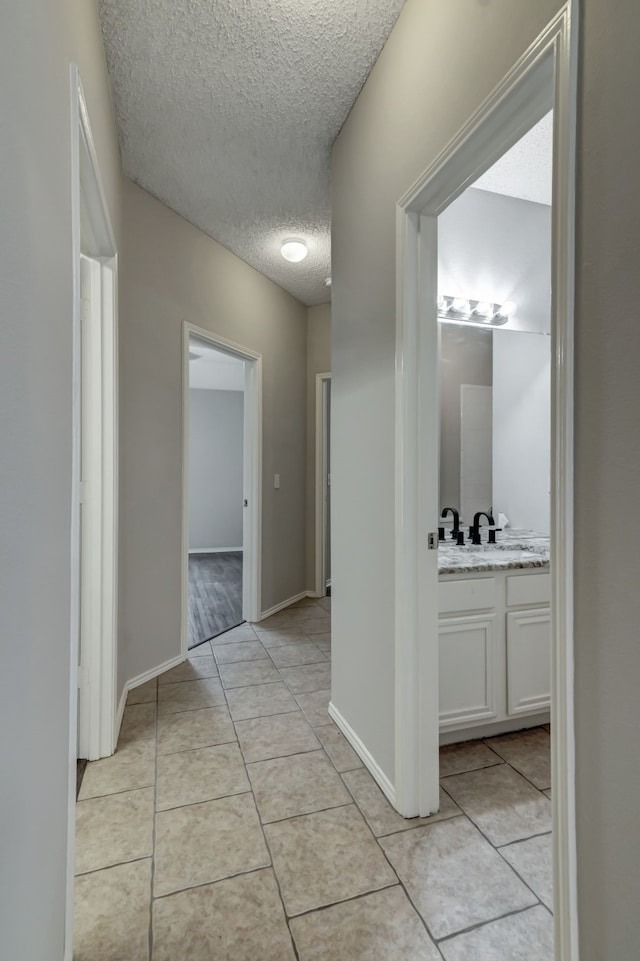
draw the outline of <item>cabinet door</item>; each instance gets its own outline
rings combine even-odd
[[[448,618],[441,620],[439,626],[439,642],[440,660],[439,671],[440,725],[441,729],[451,725],[494,718],[496,714],[494,698],[494,658],[495,654],[494,631],[495,615]]]
[[[550,704],[550,663],[551,659],[550,642],[550,609],[539,609],[507,613],[507,710],[510,715],[527,714],[549,709]]]

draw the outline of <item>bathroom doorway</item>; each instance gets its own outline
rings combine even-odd
[[[526,654],[520,668],[520,684],[506,685],[515,658],[508,639],[499,652],[501,634],[512,628],[513,650],[520,644],[523,651],[547,631],[551,639],[551,681],[552,731],[554,908],[556,961],[577,959],[575,867],[575,808],[573,791],[572,650],[572,446],[573,214],[576,45],[570,5],[566,6],[504,79],[484,105],[398,204],[399,274],[397,388],[396,647],[396,805],[404,816],[427,815],[439,810],[439,750],[442,723],[451,733],[498,719],[497,697],[518,726],[528,714],[543,717],[540,691],[528,691]],[[441,506],[439,492],[438,464],[440,443],[438,353],[443,315],[455,325],[497,328],[516,316],[511,297],[503,290],[464,287],[468,278],[450,272],[447,289],[439,289],[439,220],[470,187],[553,110],[553,201],[550,218],[551,243],[550,372],[551,395],[550,440],[547,449],[551,461],[550,551],[554,561],[547,573],[529,582],[526,570],[514,578],[513,592],[500,595],[492,577],[466,578],[463,599],[439,579],[438,546]],[[487,510],[476,510],[465,532],[474,541],[480,524],[498,528],[490,503]],[[493,476],[467,479],[483,488],[489,482],[500,513]],[[446,634],[454,634],[457,656],[441,641]],[[495,448],[483,464],[495,468]],[[443,687],[443,668],[454,682]],[[461,678],[466,690],[454,689]],[[476,221],[488,231],[489,222]]]

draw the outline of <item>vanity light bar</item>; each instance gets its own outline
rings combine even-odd
[[[513,302],[508,301],[502,304],[445,295],[438,298],[437,309],[439,320],[443,322],[471,324],[483,327],[497,327],[505,325],[516,310],[516,306]]]

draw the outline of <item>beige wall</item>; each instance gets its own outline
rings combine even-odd
[[[640,94],[637,54],[640,8],[633,0],[620,0],[612,7],[595,0],[582,0],[577,194],[576,427],[576,677],[578,876],[582,961],[636,961],[640,943],[637,872],[640,856],[637,799],[640,795],[640,662],[639,521],[634,510],[640,476],[640,442],[636,385],[640,356],[636,274],[640,255],[640,194],[636,188],[640,133],[633,107]],[[394,204],[430,161],[434,159],[559,7],[557,0],[408,2],[335,145],[333,156],[333,457],[341,464],[341,484],[333,486],[334,574],[342,586],[333,603],[333,700],[388,775],[393,779],[393,535],[395,242]],[[481,66],[475,52],[483,50]]]
[[[125,181],[123,210],[125,235],[121,274],[120,331],[120,621],[119,684],[180,653],[181,585],[182,330],[184,320],[213,332],[263,355],[263,488],[262,611],[305,590],[306,350],[306,307],[132,183]],[[280,473],[281,489],[273,489],[273,474]]]
[[[316,496],[315,485],[316,431],[316,374],[331,371],[331,303],[310,307],[307,312],[307,406],[306,509],[306,586],[309,591],[315,591],[315,518]]]
[[[79,64],[112,221],[119,239],[120,165],[96,8],[90,0],[22,0],[2,5],[0,35],[0,169],[2,173],[0,231],[0,445],[4,453],[0,470],[0,756],[2,760],[0,798],[0,955],[23,961],[59,961],[63,958],[69,760],[71,423],[72,307],[70,62]]]

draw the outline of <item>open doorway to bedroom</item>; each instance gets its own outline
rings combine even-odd
[[[189,340],[188,495],[188,645],[190,649],[240,624],[243,619],[244,410],[245,361],[241,358],[219,350],[214,345],[192,335]]]

